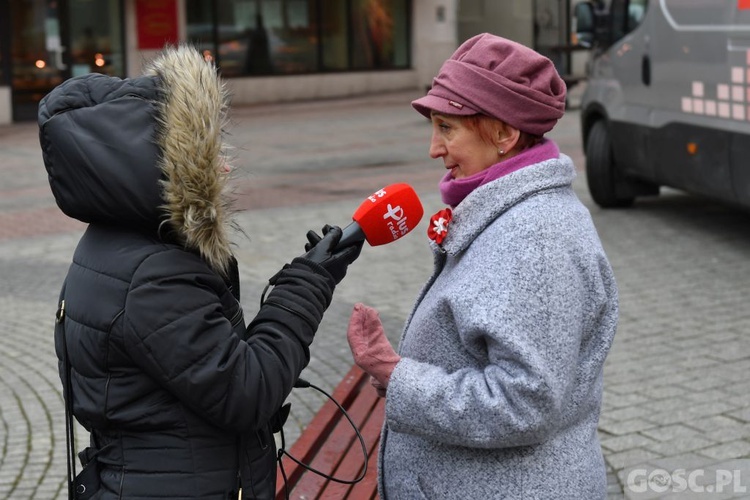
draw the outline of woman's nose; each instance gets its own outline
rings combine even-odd
[[[431,140],[429,151],[430,158],[436,159],[446,154],[446,150],[443,141],[436,135],[438,134],[433,133]]]

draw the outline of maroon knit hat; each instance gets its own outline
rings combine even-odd
[[[549,59],[524,45],[490,34],[486,33],[475,36],[464,42],[442,66],[427,95],[412,102],[412,106],[420,113],[430,119],[431,111],[452,115],[466,115],[484,114],[498,119],[522,131],[540,136],[552,129],[565,110],[566,85]]]

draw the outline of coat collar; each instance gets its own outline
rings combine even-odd
[[[560,154],[561,157],[530,165],[478,188],[466,197],[453,211],[453,217],[446,237],[442,245],[442,251],[450,255],[456,255],[464,251],[486,227],[512,207],[532,196],[548,190],[570,186],[576,174],[572,160],[564,154]],[[430,244],[434,251],[440,252],[440,247],[431,240]]]

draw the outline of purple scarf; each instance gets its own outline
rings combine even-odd
[[[469,194],[478,187],[527,166],[551,159],[559,157],[559,149],[555,142],[549,139],[543,139],[540,143],[508,159],[495,164],[477,173],[463,179],[453,179],[450,171],[445,175],[439,184],[443,202],[454,208]]]

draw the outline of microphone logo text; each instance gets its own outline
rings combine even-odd
[[[405,216],[403,208],[398,204],[395,208],[391,204],[387,204],[387,211],[383,216],[383,220],[387,220],[387,225],[393,236],[394,240],[399,238],[405,235],[409,232],[409,228],[407,224],[407,217]]]
[[[387,194],[385,190],[386,189],[381,189],[379,190],[367,198],[373,203],[377,202],[377,198],[381,198]]]

